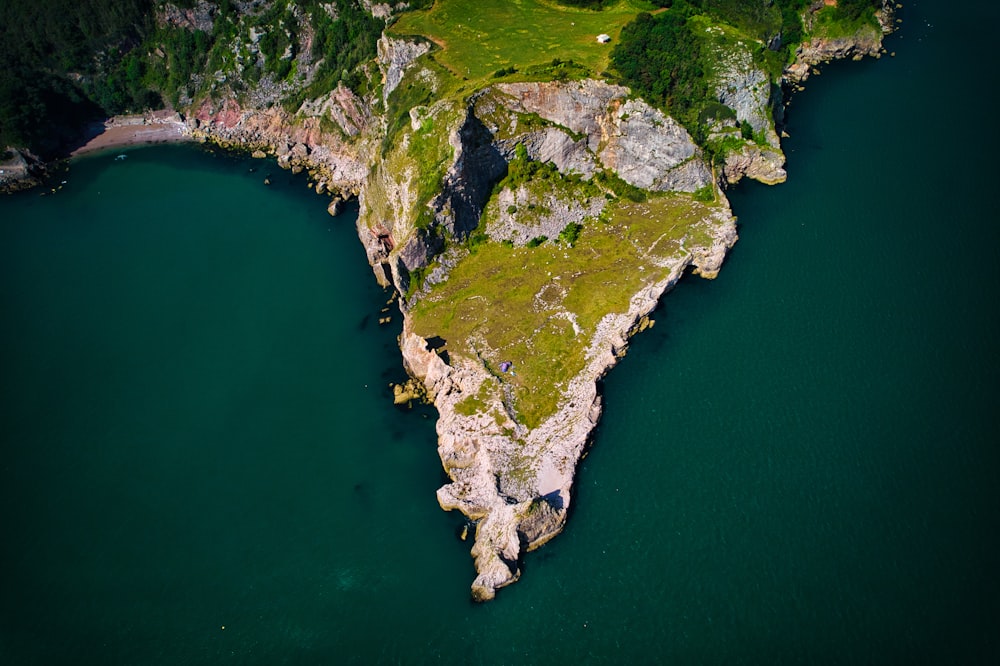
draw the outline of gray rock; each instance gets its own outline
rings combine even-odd
[[[384,33],[377,43],[378,63],[383,75],[383,105],[388,106],[388,98],[391,93],[399,84],[407,68],[419,57],[430,50],[430,46],[427,42],[398,39],[393,39]]]
[[[671,118],[640,100],[629,100],[607,118],[603,136],[603,147],[599,153],[601,163],[614,171],[629,184],[646,189],[658,191],[673,190],[691,192],[711,182],[711,172],[700,158],[700,153],[687,131]]]

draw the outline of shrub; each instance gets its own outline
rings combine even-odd
[[[698,201],[710,203],[715,201],[715,189],[713,184],[709,183],[702,187],[697,189],[693,194],[693,198]]]
[[[569,223],[560,233],[558,237],[559,242],[568,244],[572,248],[578,239],[583,227],[581,224],[575,223]]]

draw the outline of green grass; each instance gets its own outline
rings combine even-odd
[[[864,12],[854,20],[839,17],[834,7],[824,7],[817,12],[811,35],[815,37],[832,39],[852,36],[867,29],[880,33],[877,20],[872,11]]]
[[[582,227],[575,245],[547,243],[536,247],[513,248],[497,243],[486,243],[455,265],[445,283],[436,285],[413,308],[414,331],[425,337],[440,336],[447,340],[452,355],[476,359],[486,367],[497,369],[504,360],[513,362],[513,373],[493,373],[512,389],[514,411],[521,423],[533,429],[554,412],[570,379],[585,366],[585,352],[601,318],[608,313],[625,313],[632,295],[643,286],[664,278],[668,269],[656,265],[658,260],[684,255],[683,246],[709,242],[712,204],[694,201],[689,195],[674,194],[657,197],[645,203],[617,202],[606,223],[594,221]]]
[[[607,69],[609,54],[623,26],[639,12],[654,9],[649,3],[636,0],[624,0],[603,11],[578,9],[540,0],[437,0],[431,9],[403,14],[391,30],[398,35],[424,35],[443,48],[437,59],[458,77],[473,80],[487,78],[498,70],[515,67],[520,71],[550,62],[554,59],[571,60],[597,75]],[[604,32],[612,37],[611,44],[598,44],[595,36]]]

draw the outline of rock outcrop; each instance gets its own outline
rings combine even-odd
[[[711,184],[711,174],[689,134],[672,119],[639,100],[628,99],[629,90],[594,80],[575,82],[498,84],[471,98],[463,110],[440,105],[411,114],[414,121],[404,132],[401,147],[420,140],[418,135],[425,122],[446,123],[452,153],[438,193],[422,206],[432,223],[420,228],[411,222],[413,206],[420,210],[418,172],[399,160],[395,171],[377,165],[363,194],[359,229],[374,267],[404,294],[410,292],[410,274],[428,263],[435,252],[434,229],[459,240],[475,229],[523,245],[531,234],[553,236],[568,224],[596,218],[608,200],[603,196],[580,200],[552,185],[550,190],[501,190],[486,221],[483,210],[519,144],[535,159],[549,161],[561,172],[587,179],[604,170],[635,186],[650,190],[690,192]],[[496,381],[481,361],[454,353],[447,361],[414,331],[409,308],[419,292],[403,303],[404,327],[400,343],[407,372],[421,381],[440,416],[437,424],[439,456],[452,481],[437,492],[440,505],[447,510],[458,510],[477,523],[472,552],[478,574],[472,589],[477,600],[492,599],[496,589],[517,580],[522,554],[543,544],[562,530],[571,500],[576,465],[602,412],[596,382],[622,355],[637,324],[691,264],[703,275],[714,277],[728,248],[736,241],[735,224],[727,206],[720,207],[711,221],[708,241],[692,241],[690,247],[670,260],[663,278],[647,281],[631,299],[627,312],[606,316],[586,342],[586,364],[563,391],[556,412],[532,429],[510,418],[501,423],[490,413],[505,414],[501,397],[489,398],[488,407],[470,413],[455,406]],[[542,208],[533,225],[515,223],[510,208]],[[440,258],[432,281],[444,280],[455,251]],[[388,152],[387,160],[397,160],[403,149]]]
[[[383,106],[387,108],[389,95],[397,88],[403,77],[404,72],[416,59],[430,50],[430,43],[408,40],[394,39],[384,34],[377,44],[378,61],[383,77],[383,92],[382,96]]]
[[[41,184],[48,172],[45,163],[28,150],[9,147],[0,152],[0,192],[7,193],[29,189]]]
[[[716,99],[733,113],[733,117],[717,119],[709,140],[724,141],[729,137],[739,144],[739,149],[729,148],[725,152],[720,176],[729,184],[735,184],[745,177],[767,184],[783,183],[787,176],[784,167],[785,159],[775,127],[773,111],[778,105],[780,90],[755,62],[748,43],[743,40],[725,45],[710,41],[710,49],[715,64],[712,85]]]
[[[563,171],[571,170],[586,174],[592,173],[594,162],[601,168],[610,169],[631,185],[654,191],[693,191],[711,182],[711,171],[697,157],[700,153],[686,130],[670,117],[639,99],[628,99],[629,89],[589,79],[580,82],[518,83],[496,86],[508,99],[500,102],[510,111],[537,115],[584,138],[586,142],[574,140],[565,132],[565,138],[556,138],[549,131],[542,142],[533,142],[536,159],[551,159]],[[595,156],[596,160],[586,158],[579,153],[584,148]]]
[[[850,58],[857,61],[866,56],[878,58],[882,52],[882,39],[895,29],[895,9],[897,5],[891,0],[883,0],[880,9],[875,13],[879,26],[864,26],[855,34],[833,37],[815,36],[807,39],[797,48],[794,63],[785,69],[784,77],[786,82],[792,84],[800,84],[805,81],[816,66],[833,60]],[[804,15],[804,22],[807,32],[814,29],[816,13],[824,7],[823,1],[813,2]]]
[[[400,344],[407,371],[422,382],[440,415],[437,425],[439,456],[452,482],[438,490],[438,501],[445,510],[458,510],[477,523],[472,553],[478,574],[471,589],[476,600],[492,599],[496,589],[518,580],[520,557],[556,536],[565,525],[577,463],[602,412],[597,382],[625,352],[630,334],[655,307],[663,293],[675,284],[689,265],[708,278],[716,276],[727,250],[736,242],[735,222],[726,207],[717,214],[710,242],[692,247],[671,263],[667,277],[647,283],[632,297],[627,313],[605,316],[586,345],[586,365],[568,385],[558,411],[532,430],[521,427],[512,432],[482,410],[467,416],[455,407],[468,395],[476,395],[484,383],[495,381],[486,369],[472,360],[453,357],[449,366],[424,338],[414,333],[409,315],[405,317]]]
[[[714,179],[733,183],[746,176],[770,184],[785,180],[784,161],[772,114],[779,100],[767,74],[756,66],[747,43],[718,51],[712,84],[721,111],[708,143],[742,147],[725,150],[716,175],[685,128],[623,87],[598,80],[502,83],[399,110],[399,85],[412,81],[436,96],[441,80],[424,57],[432,47],[427,41],[399,39],[383,34],[377,46],[381,88],[362,99],[343,85],[303,104],[293,114],[274,103],[292,83],[269,80],[245,95],[221,94],[188,108],[187,127],[192,136],[275,156],[282,167],[310,171],[317,191],[331,194],[331,215],[351,196],[359,196],[358,233],[378,282],[399,292],[403,324],[400,346],[406,370],[414,380],[393,388],[397,404],[427,398],[438,408],[438,454],[450,481],[436,492],[443,509],[459,511],[475,523],[473,598],[486,601],[519,577],[522,556],[562,532],[571,502],[577,465],[603,409],[596,382],[625,354],[630,336],[649,325],[648,315],[687,269],[711,279],[737,239],[735,221]],[[515,415],[495,374],[482,359],[466,354],[443,354],[439,346],[415,332],[413,307],[461,261],[476,233],[520,247],[543,235],[552,238],[571,225],[594,223],[630,189],[662,193],[692,203],[707,193],[719,203],[705,210],[698,232],[679,237],[677,250],[658,255],[654,248],[668,232],[636,249],[642,260],[630,267],[639,284],[623,309],[605,315],[584,333],[567,310],[574,342],[584,349],[582,368],[557,389],[557,405],[530,428]],[[812,39],[801,46],[784,80],[802,82],[813,65],[834,58],[879,54],[882,33],[874,27],[848,39]],[[211,26],[215,6],[200,1],[188,10],[166,4],[158,16],[161,23],[193,30]],[[564,176],[543,183],[503,181],[511,163],[525,156]],[[0,184],[31,181],[38,163],[30,155],[10,152],[0,168]],[[309,46],[312,34],[302,29],[296,85],[307,85],[315,71]],[[390,18],[392,5],[365,0],[364,5],[374,16]],[[239,43],[252,57],[260,57],[255,29]],[[893,23],[888,1],[879,15],[885,33]],[[483,404],[468,408],[470,397]]]
[[[187,123],[192,136],[227,146],[260,151],[276,157],[280,166],[296,170],[309,170],[317,182],[323,185],[322,190],[332,194],[357,195],[368,174],[368,165],[352,138],[370,130],[374,120],[369,108],[347,88],[340,87],[314,102],[299,116],[293,116],[278,106],[265,109],[245,108],[232,97],[218,104],[206,100],[188,117]],[[338,124],[342,131],[337,134],[322,130],[321,119],[324,115]]]

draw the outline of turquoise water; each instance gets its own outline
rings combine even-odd
[[[937,2],[907,3],[904,32],[888,42],[897,57],[828,67],[789,108],[789,182],[779,187],[743,186],[730,193],[742,238],[715,282],[685,278],[604,385],[606,412],[581,473],[568,531],[524,562],[524,579],[482,607],[467,600],[473,569],[458,517],[439,511],[433,493],[442,480],[429,413],[393,409],[387,383],[401,378],[393,325],[375,323],[387,296],[375,286],[349,216],[331,219],[303,181],[269,165],[183,147],[136,150],[123,162],[102,155],[73,164],[57,196],[23,195],[0,200],[0,434],[0,525],[0,663],[648,663],[991,663],[1000,656],[1000,587],[995,571],[1000,524],[998,422],[1000,249],[988,160],[998,147],[990,107],[980,99],[998,9],[982,1],[972,21]]]

